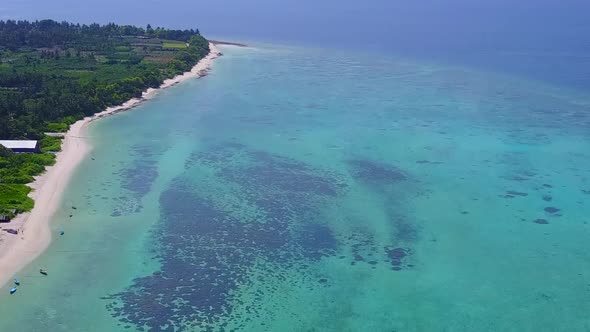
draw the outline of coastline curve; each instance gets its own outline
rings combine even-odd
[[[0,237],[0,287],[5,286],[7,282],[11,280],[14,274],[26,267],[49,247],[52,237],[50,229],[50,221],[58,209],[64,191],[77,167],[88,154],[92,148],[83,137],[90,123],[108,116],[132,109],[153,98],[160,91],[190,79],[206,76],[214,60],[222,55],[214,43],[209,42],[210,51],[208,55],[202,59],[189,71],[175,77],[166,80],[157,88],[150,88],[143,92],[141,98],[133,98],[121,105],[110,107],[103,111],[78,121],[72,125],[64,137],[61,151],[57,153],[55,165],[46,168],[45,172],[39,176],[35,177],[35,181],[27,185],[33,189],[29,196],[35,200],[35,206],[31,211],[17,216],[12,222],[19,230],[18,235]]]

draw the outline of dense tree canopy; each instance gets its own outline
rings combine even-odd
[[[144,37],[174,40],[186,42],[195,35],[199,35],[199,31],[194,29],[186,30],[171,30],[160,28],[153,29],[150,24],[146,29],[128,25],[118,25],[111,23],[106,25],[92,24],[88,25],[74,24],[66,22],[58,22],[51,20],[43,20],[31,22],[27,21],[20,21],[8,20],[6,21],[0,21],[0,45],[8,48],[12,50],[17,50],[23,47],[31,47],[35,48],[63,46],[77,44],[88,45],[99,45],[110,38],[123,37]]]
[[[44,20],[35,22],[21,21],[0,21],[0,139],[41,138],[49,123],[62,122],[68,115],[77,118],[94,113],[110,105],[117,104],[138,95],[148,87],[154,87],[167,78],[189,69],[209,51],[207,41],[195,30],[146,29],[130,26],[121,26],[113,24],[101,25],[96,24],[84,25]],[[174,44],[173,48],[166,47]]]

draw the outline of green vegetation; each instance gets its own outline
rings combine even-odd
[[[31,190],[30,188],[24,185],[4,184],[0,184],[0,205],[3,209],[0,214],[9,216],[12,218],[18,213],[31,210],[33,208],[34,204],[33,200],[27,195]]]
[[[30,188],[26,184],[33,181],[33,176],[37,175],[43,172],[46,166],[54,165],[55,161],[55,156],[49,153],[39,154],[19,154],[11,153],[0,158],[0,214],[15,215],[11,211],[13,208],[18,213],[30,210],[33,206],[33,201],[26,195],[30,192]]]
[[[55,156],[49,153],[37,154],[16,153],[6,157],[0,157],[0,177],[2,180],[1,184],[26,184],[33,181],[33,176],[37,175],[43,172],[45,166],[49,166],[55,164]]]
[[[44,136],[40,141],[40,143],[41,151],[46,153],[49,152],[57,152],[61,151],[61,139],[56,137],[46,136]]]
[[[77,120],[140,95],[146,88],[159,86],[163,80],[189,70],[209,52],[208,41],[200,35],[198,30],[169,30],[161,28],[108,25],[84,25],[48,20],[33,21],[0,21],[0,139],[35,139],[40,141],[43,154],[33,155],[8,153],[5,149],[0,149],[0,215],[14,208],[19,212],[32,208],[32,203],[26,195],[29,189],[24,185],[33,180],[32,176],[41,173],[45,166],[53,164],[56,160],[51,152],[59,151],[61,139],[45,136],[43,132],[64,132]]]
[[[186,45],[186,43],[174,41],[164,41],[163,44],[163,48],[174,48],[185,49],[189,46]]]

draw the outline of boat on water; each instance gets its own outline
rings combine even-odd
[[[14,284],[18,286],[20,285],[20,281],[18,279],[14,279]]]
[[[14,294],[17,290],[17,288],[15,287],[10,289],[10,294]]]
[[[47,276],[48,274],[48,272],[44,269],[40,269],[40,274]]]

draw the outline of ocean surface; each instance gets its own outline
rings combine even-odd
[[[590,331],[590,93],[581,88],[588,77],[569,76],[564,80],[546,80],[507,71],[398,57],[308,48],[262,45],[254,48],[226,48],[207,78],[189,81],[160,93],[155,99],[135,109],[94,123],[88,133],[94,148],[74,176],[51,226],[55,238],[48,251],[17,276],[23,285],[10,297],[7,286],[0,291],[0,331],[519,331]],[[41,266],[49,271],[48,277],[38,274]]]

